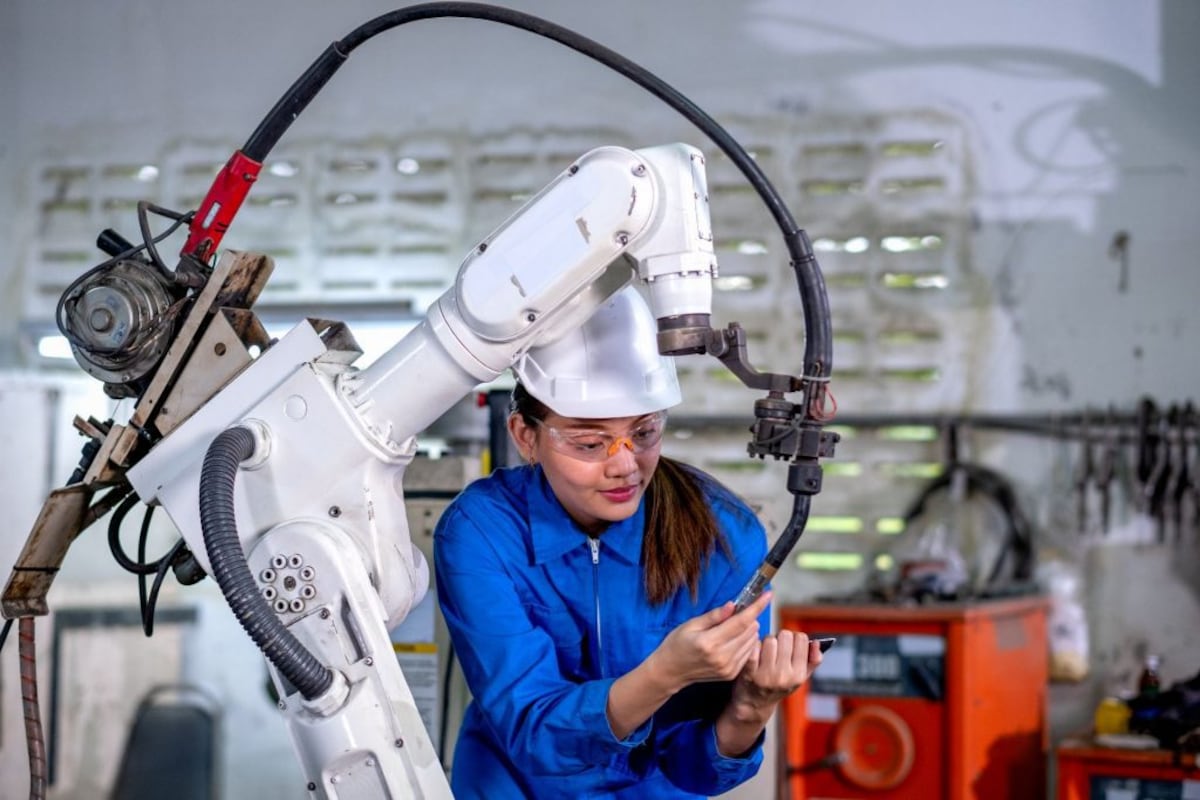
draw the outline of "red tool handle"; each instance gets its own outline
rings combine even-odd
[[[214,181],[191,223],[188,239],[180,255],[193,256],[205,262],[216,250],[229,226],[261,170],[262,164],[248,157],[240,150],[235,152]]]

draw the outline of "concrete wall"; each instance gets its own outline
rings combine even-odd
[[[945,0],[840,4],[777,1],[572,3],[530,0],[509,5],[545,16],[610,46],[666,78],[716,117],[785,138],[817,120],[926,110],[952,120],[965,132],[968,161],[962,218],[970,223],[963,270],[981,298],[975,309],[995,321],[984,352],[983,387],[951,409],[1049,411],[1132,404],[1147,394],[1166,402],[1200,398],[1197,248],[1200,231],[1192,221],[1200,200],[1200,58],[1194,49],[1200,6],[1186,0],[1106,5],[1070,0],[965,5]],[[380,2],[158,2],[135,0],[72,4],[11,0],[0,9],[0,363],[19,370],[31,366],[17,340],[38,232],[36,165],[65,159],[135,162],[191,141],[237,146],[280,94],[327,44],[391,4]],[[389,139],[411,131],[445,130],[457,135],[562,126],[645,133],[645,144],[689,133],[673,114],[639,89],[551,43],[479,21],[438,21],[384,35],[358,51],[288,134],[287,142]],[[1054,506],[1073,456],[1056,445],[1006,441],[979,449],[1014,469],[1049,533],[1085,570],[1093,631],[1093,677],[1082,686],[1057,688],[1056,733],[1084,726],[1099,692],[1131,676],[1142,651],[1167,651],[1166,679],[1183,679],[1200,668],[1200,647],[1185,635],[1200,623],[1194,549],[1154,545],[1082,547],[1066,531],[1070,517]],[[192,587],[168,598],[201,610],[182,642],[186,657],[177,664],[168,641],[160,659],[128,659],[147,681],[169,678],[202,682],[228,708],[225,786],[229,797],[292,797],[289,748],[261,697],[262,669],[207,587]],[[102,542],[82,543],[63,575],[60,603],[136,605],[131,583],[107,564]],[[0,796],[22,796],[23,751],[14,728],[16,671],[11,641],[5,656]],[[22,537],[38,507],[6,490],[7,536]],[[843,411],[932,411],[879,396],[850,394]],[[1128,240],[1126,281],[1113,242]],[[60,787],[58,797],[87,796],[85,789]],[[793,582],[788,591],[800,598],[807,585]],[[795,207],[802,226],[810,209]]]

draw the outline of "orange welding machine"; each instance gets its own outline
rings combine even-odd
[[[902,607],[887,605],[828,605],[786,606],[781,609],[781,627],[838,639],[806,685],[786,700],[782,711],[781,797],[793,800],[879,798],[894,800],[1038,800],[1046,795],[1048,654],[1045,599],[1036,597]]]

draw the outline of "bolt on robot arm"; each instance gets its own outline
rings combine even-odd
[[[388,633],[426,593],[428,569],[407,531],[401,482],[416,449],[414,437],[475,387],[498,376],[534,345],[550,341],[588,318],[601,303],[636,277],[646,281],[656,313],[665,318],[708,318],[715,270],[701,153],[687,146],[672,145],[636,151],[604,146],[581,157],[481,244],[462,264],[454,285],[434,303],[424,321],[372,365],[356,371],[344,332],[322,335],[309,323],[299,325],[233,379],[128,471],[129,482],[143,501],[164,506],[204,570],[214,576],[242,624],[267,656],[311,791],[330,796],[446,797],[445,778],[393,653]]]

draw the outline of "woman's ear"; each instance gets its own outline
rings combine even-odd
[[[536,442],[536,432],[533,426],[527,424],[520,414],[515,413],[509,415],[507,422],[508,431],[517,448],[522,460],[532,465],[537,462],[534,451]]]

